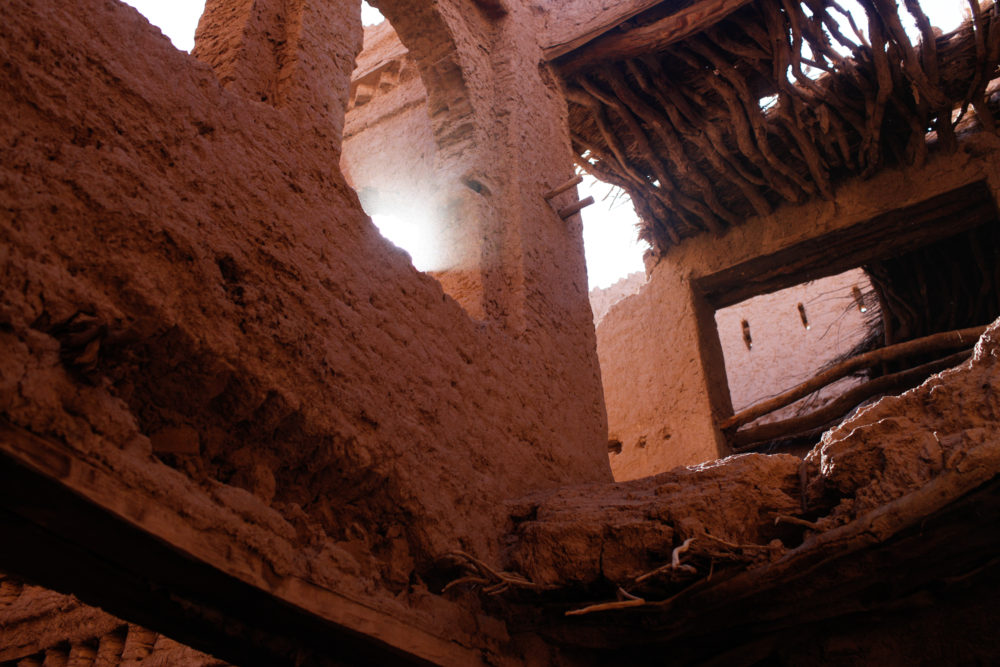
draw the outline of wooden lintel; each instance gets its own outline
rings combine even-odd
[[[568,50],[554,48],[545,50],[545,56],[550,61],[558,59],[555,64],[564,75],[572,74],[592,65],[626,59],[661,51],[670,45],[709,27],[747,4],[750,0],[702,0],[648,24],[612,32],[621,22],[587,39],[582,38],[576,46]]]
[[[985,181],[976,181],[969,184],[916,203],[890,211],[854,225],[792,245],[769,255],[754,258],[695,280],[696,288],[714,308],[721,309],[749,298],[838,273],[861,266],[873,260],[897,256],[966,231],[980,225],[998,222],[997,206]]]

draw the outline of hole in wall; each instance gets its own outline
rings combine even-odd
[[[349,90],[341,166],[350,185],[355,188],[362,206],[384,238],[408,253],[415,268],[435,275],[453,268],[454,260],[443,205],[438,195],[440,188],[436,181],[437,151],[434,130],[426,112],[426,93],[415,62],[389,22],[367,4],[363,2],[364,46],[357,59]]]
[[[875,304],[876,296],[863,270],[855,269],[837,275],[808,282],[767,294],[757,296],[717,311],[715,316],[733,408],[736,413],[752,405],[771,398],[812,377],[842,356],[848,355],[866,339],[873,324],[873,318],[857,309],[855,289],[863,294],[862,299]],[[857,379],[845,378],[806,399],[764,417],[755,424],[771,423],[821,407],[858,383]]]
[[[725,427],[735,451],[782,451],[801,455],[813,446],[822,432],[844,420],[851,412],[884,395],[896,395],[921,383],[930,375],[958,365],[969,357],[977,332],[1000,315],[1000,227],[995,206],[978,185],[973,184],[883,216],[885,221],[907,220],[922,243],[905,242],[892,251],[863,259],[863,266],[844,273],[760,295],[716,311],[716,322],[724,359],[726,376],[736,417]],[[740,350],[738,337],[748,319],[755,323],[753,350]],[[942,232],[937,213],[944,210],[950,228],[966,229],[935,240],[927,235]],[[964,209],[937,208],[950,200],[962,202]],[[866,230],[879,224],[869,220]]]
[[[380,24],[385,20],[382,14],[376,9],[363,0],[362,0],[361,7],[361,18],[363,26],[371,26]]]
[[[205,0],[173,0],[166,2],[159,0],[122,0],[139,11],[152,24],[160,28],[163,33],[169,38],[178,49],[189,52],[193,49],[195,30],[205,7]]]

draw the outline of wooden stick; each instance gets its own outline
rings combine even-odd
[[[877,394],[908,386],[926,376],[954,366],[968,358],[970,351],[966,350],[940,360],[928,363],[909,370],[878,378],[848,391],[826,406],[805,415],[767,424],[737,432],[733,438],[733,450],[738,451],[745,450],[749,445],[789,436],[828,422],[841,416],[866,399]]]
[[[583,179],[581,175],[577,175],[566,182],[550,190],[543,195],[544,199],[549,200],[579,184],[582,183]]]
[[[728,429],[746,424],[764,415],[786,406],[851,373],[864,368],[869,368],[877,364],[919,354],[933,352],[965,345],[981,336],[987,327],[983,325],[954,331],[938,333],[930,336],[885,347],[850,358],[818,374],[809,380],[775,397],[752,406],[723,421],[719,428]]]
[[[640,583],[648,579],[670,570],[682,570],[690,572],[696,572],[693,567],[681,564],[680,559],[680,555],[688,550],[690,546],[695,540],[695,538],[687,538],[683,543],[672,551],[671,562],[635,578],[635,583]]]
[[[575,203],[559,209],[558,214],[560,218],[565,219],[577,213],[587,206],[594,204],[595,201],[592,195]]]
[[[778,525],[782,523],[802,526],[816,531],[820,530],[819,526],[814,522],[792,516],[778,514],[780,515],[775,516],[774,524]]]
[[[632,607],[637,607],[647,605],[646,600],[641,599],[619,601],[592,605],[579,609],[572,610],[565,612],[565,616],[573,616],[584,615],[597,612],[622,609]]]

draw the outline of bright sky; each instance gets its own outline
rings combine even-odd
[[[647,246],[635,240],[637,219],[627,197],[623,194],[616,198],[613,189],[586,176],[584,183],[580,188],[581,197],[593,195],[597,203],[583,210],[584,239],[590,287],[605,287],[634,272],[643,270],[642,256]],[[124,0],[137,9],[166,34],[180,50],[190,51],[193,47],[194,32],[205,4],[204,0]],[[415,232],[413,226],[382,218],[374,220],[384,235],[399,246],[410,251],[416,266],[422,269],[422,251],[418,244],[427,240]],[[947,32],[958,26],[967,5],[963,0],[922,0],[921,5],[933,24]],[[382,15],[366,3],[362,3],[362,21],[366,26],[382,21]]]

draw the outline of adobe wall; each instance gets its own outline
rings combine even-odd
[[[725,360],[727,381],[733,408],[736,412],[806,381],[834,360],[848,354],[863,339],[866,332],[865,319],[853,298],[853,287],[861,292],[870,291],[870,285],[863,271],[857,270],[812,281],[773,293],[758,296],[716,312],[716,325]],[[852,381],[846,378],[842,383],[825,387],[811,399],[821,404],[850,386]],[[794,404],[761,419],[760,423],[791,415],[798,406]],[[749,349],[743,337],[742,321],[748,322],[751,341]],[[803,304],[807,324],[803,324],[798,304]]]
[[[345,128],[341,166],[349,182],[358,193],[362,204],[368,214],[391,216],[398,224],[413,227],[412,238],[419,239],[420,247],[412,250],[415,265],[435,277],[449,296],[457,300],[474,319],[487,319],[484,298],[481,221],[466,213],[470,189],[464,185],[456,191],[446,158],[439,158],[432,124],[427,112],[427,92],[420,77],[416,63],[388,21],[365,28],[365,42],[353,75]]]
[[[491,306],[491,321],[476,321],[377,233],[339,171],[338,129],[360,31],[359,19],[336,2],[310,3],[284,14],[285,51],[274,53],[259,29],[280,14],[257,2],[261,15],[225,14],[227,2],[210,2],[195,51],[217,69],[175,49],[133,9],[115,2],[15,0],[2,6],[3,51],[13,55],[0,88],[5,113],[0,122],[0,249],[4,288],[0,296],[0,412],[9,424],[88,455],[97,440],[120,446],[138,465],[167,463],[204,486],[219,482],[244,488],[291,521],[310,526],[357,556],[373,586],[407,587],[416,564],[457,546],[487,556],[495,551],[504,498],[571,482],[608,480],[604,415],[578,223],[563,223],[539,195],[573,172],[554,85],[540,80],[529,15],[517,9],[493,36],[498,58],[468,83],[474,103],[467,121],[491,140],[480,152],[460,156],[489,192],[472,194],[497,247],[490,270],[505,298]],[[533,57],[532,77],[515,77]],[[466,47],[475,35],[469,30],[458,41]]]
[[[883,172],[868,181],[843,183],[832,200],[799,207],[786,206],[767,217],[752,219],[718,237],[707,234],[675,246],[649,272],[649,282],[636,294],[612,307],[597,330],[609,423],[609,437],[623,441],[623,452],[611,457],[616,479],[630,479],[714,459],[729,453],[725,440],[714,424],[733,413],[712,306],[701,293],[706,279],[755,259],[806,243],[811,239],[861,225],[878,216],[984,179],[995,198],[1000,188],[1000,140],[982,133],[966,138],[954,155],[934,154],[922,169]]]

